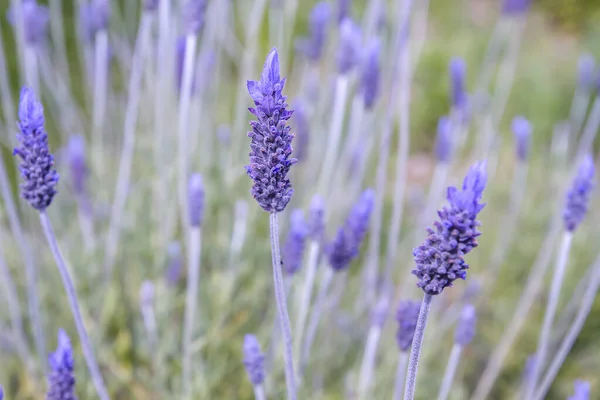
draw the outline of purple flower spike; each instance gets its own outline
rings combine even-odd
[[[181,36],[177,39],[176,46],[176,60],[175,69],[177,89],[180,91],[183,80],[183,72],[185,59],[186,49],[186,36]],[[192,95],[196,92],[197,88],[197,80],[195,74],[193,74],[191,87],[191,91]]]
[[[157,10],[159,1],[157,0],[145,0],[144,3],[144,9],[148,11],[155,11]]]
[[[519,161],[523,162],[527,161],[529,153],[530,140],[532,129],[531,125],[527,119],[521,116],[518,116],[513,119],[512,124],[512,128],[516,143],[516,154]]]
[[[285,78],[280,78],[278,55],[277,50],[273,49],[269,54],[265,63],[260,81],[247,81],[247,87],[250,95],[254,101],[256,108],[249,108],[250,112],[257,117],[256,121],[249,122],[253,130],[247,134],[251,139],[250,165],[246,166],[247,173],[254,182],[251,191],[253,196],[264,210],[271,213],[283,211],[291,199],[293,192],[292,186],[287,174],[291,166],[296,163],[296,159],[290,157],[292,150],[291,144],[293,136],[287,123],[293,112],[287,109],[286,96],[281,95],[285,84]]]
[[[25,41],[31,45],[39,44],[44,38],[49,20],[49,11],[47,7],[39,4],[34,0],[22,0],[21,5],[22,9],[21,11],[24,23],[24,27]],[[10,9],[7,15],[7,18],[10,23],[14,25],[15,21],[14,22],[15,15],[14,10]]]
[[[449,67],[451,86],[451,97],[453,106],[457,109],[462,109],[466,106],[467,100],[467,95],[465,89],[465,84],[466,66],[464,60],[461,58],[456,57],[451,60]]]
[[[398,345],[401,351],[406,352],[410,349],[415,331],[420,310],[421,303],[416,301],[408,300],[400,302],[397,310],[396,317],[398,324],[398,328],[396,336]]]
[[[19,168],[23,182],[20,186],[22,198],[29,202],[32,207],[40,211],[45,209],[50,205],[55,194],[59,176],[54,167],[54,158],[49,149],[47,135],[44,128],[44,113],[42,104],[38,102],[32,90],[24,86],[21,91],[18,114],[19,120],[18,126],[20,132],[17,137],[22,146],[14,149],[13,155],[18,155],[22,160]]]
[[[247,334],[244,339],[243,350],[244,357],[243,362],[250,380],[253,385],[259,385],[263,383],[264,379],[264,356],[257,338],[251,334]]]
[[[183,261],[181,251],[181,245],[178,241],[174,241],[168,244],[167,253],[168,263],[167,268],[165,274],[165,278],[168,285],[172,286],[176,286],[181,278],[182,274]]]
[[[139,295],[140,306],[142,309],[146,307],[150,307],[153,305],[155,297],[155,287],[151,280],[144,280],[141,285]]]
[[[283,269],[289,276],[294,274],[301,268],[306,239],[309,232],[308,226],[304,218],[303,210],[297,209],[291,213],[291,224],[287,239],[283,248]]]
[[[352,4],[352,0],[338,0],[337,3],[337,14],[338,22],[342,22],[346,18],[350,17]]]
[[[312,240],[319,242],[323,240],[325,232],[325,212],[324,207],[325,203],[323,198],[317,194],[312,197],[309,211],[308,222],[309,234]]]
[[[205,195],[202,177],[200,174],[196,173],[191,175],[188,185],[189,207],[189,216],[190,226],[198,227],[202,224],[203,217],[205,198],[204,200]]]
[[[297,49],[309,60],[312,62],[318,62],[322,56],[324,46],[326,41],[327,29],[328,24],[331,17],[331,9],[328,3],[323,1],[316,4],[311,11],[309,19],[309,31],[310,33],[308,37],[300,39],[296,44]]]
[[[83,136],[79,135],[74,135],[69,140],[67,147],[68,161],[71,174],[72,183],[74,191],[77,196],[85,196],[86,192],[86,182],[89,175],[89,172],[86,161],[86,157],[85,140]]]
[[[4,391],[2,385],[0,385],[0,400],[3,400],[4,396]]]
[[[361,73],[361,88],[363,95],[364,105],[367,110],[372,110],[379,94],[380,86],[380,58],[381,48],[380,41],[376,38],[371,40],[366,50]]]
[[[567,195],[566,203],[563,214],[566,231],[573,232],[579,226],[587,212],[592,190],[594,185],[593,181],[594,175],[594,163],[592,157],[589,155],[584,158],[579,167],[577,174]]]
[[[435,146],[435,154],[438,162],[443,163],[449,163],[451,159],[452,153],[452,124],[450,118],[445,116],[440,118],[438,122],[437,135]]]
[[[80,27],[83,38],[88,43],[93,41],[97,32],[107,29],[110,13],[110,3],[106,0],[95,0],[88,4],[83,4],[80,9]]]
[[[586,381],[576,380],[574,383],[574,395],[569,397],[568,400],[589,400],[591,392],[590,383]]]
[[[388,317],[390,305],[388,300],[386,296],[382,296],[374,307],[371,314],[371,323],[375,326],[380,327],[378,328],[383,328]]]
[[[485,204],[480,202],[487,179],[485,169],[487,165],[483,162],[474,164],[468,172],[463,182],[462,191],[453,186],[448,188],[447,198],[450,204],[441,209],[438,213],[440,220],[434,222],[433,227],[427,228],[429,235],[421,245],[413,250],[413,254],[416,264],[416,269],[411,272],[419,278],[417,285],[427,294],[432,295],[438,295],[447,287],[452,286],[453,281],[459,278],[465,279],[468,266],[463,257],[478,245],[477,238],[481,233],[476,228],[481,224],[476,219],[478,213],[484,208]]]
[[[75,385],[73,353],[70,340],[66,333],[61,328],[58,332],[58,345],[56,351],[49,356],[49,363],[51,368],[51,372],[49,378],[49,390],[46,396],[46,400],[77,400],[74,391]]]
[[[593,56],[589,53],[585,53],[580,56],[578,64],[578,82],[581,87],[587,88],[591,88],[594,82],[595,68],[595,60]]]
[[[502,11],[503,14],[521,14],[527,12],[529,8],[531,0],[504,0]]]
[[[291,121],[294,122],[296,129],[294,155],[298,162],[301,162],[306,159],[309,148],[310,136],[310,125],[306,111],[306,104],[301,99],[297,99],[293,104],[294,110],[294,114]]]
[[[197,34],[201,29],[204,23],[207,3],[206,0],[188,0],[185,6],[184,11],[185,30],[187,34]]]
[[[534,353],[527,357],[521,378],[523,382],[528,382],[532,379],[532,375],[534,371],[536,360],[536,354]]]
[[[463,309],[455,332],[455,343],[463,347],[464,347],[471,343],[475,335],[476,331],[476,311],[474,306],[470,304],[466,304]]]
[[[358,61],[359,57],[359,51],[361,44],[361,34],[360,29],[350,18],[346,18],[341,24],[340,29],[340,40],[337,57],[338,69],[340,74],[347,74],[352,70]]]
[[[358,256],[359,252],[359,248],[366,235],[373,206],[374,198],[374,192],[370,189],[366,189],[361,195],[358,201],[352,209],[344,225],[339,229],[337,234],[333,241],[329,246],[328,252],[329,256],[329,263],[334,270],[339,271],[347,268],[352,260]]]

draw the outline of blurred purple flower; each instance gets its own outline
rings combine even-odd
[[[287,123],[293,112],[287,109],[286,98],[282,93],[285,83],[285,79],[280,77],[278,54],[275,48],[267,56],[260,81],[247,81],[247,87],[250,95],[254,101],[256,108],[249,108],[250,112],[257,117],[256,121],[249,122],[253,130],[247,134],[251,139],[250,165],[246,166],[247,173],[253,181],[251,192],[253,196],[264,210],[268,212],[279,212],[283,211],[291,199],[293,192],[292,186],[287,174],[291,166],[296,163],[296,159],[290,157],[292,150],[291,144],[293,136]]]
[[[153,11],[157,10],[158,6],[159,0],[145,0],[144,3],[144,9],[148,11]]]
[[[305,102],[300,99],[296,99],[293,104],[294,114],[291,120],[295,124],[294,156],[299,162],[301,162],[306,159],[309,148],[310,136],[310,123],[308,119]]]
[[[198,227],[202,224],[204,209],[205,198],[204,186],[201,174],[195,173],[190,176],[188,185],[189,207],[189,221],[191,226]]]
[[[68,162],[74,191],[77,196],[86,196],[86,182],[89,175],[89,172],[86,161],[86,155],[85,140],[82,135],[74,135],[69,138],[67,148]]]
[[[437,136],[435,146],[435,154],[438,162],[443,163],[449,163],[451,159],[452,153],[452,125],[451,120],[447,116],[443,116],[438,120]]]
[[[462,191],[452,186],[448,188],[447,198],[450,204],[442,208],[438,213],[440,220],[434,222],[434,226],[427,228],[429,235],[422,244],[412,251],[417,267],[411,272],[419,278],[417,285],[427,294],[432,295],[438,295],[447,287],[452,286],[453,281],[459,278],[465,279],[468,266],[463,257],[478,245],[477,239],[480,234],[477,228],[481,223],[476,219],[478,213],[484,208],[485,204],[480,202],[487,179],[485,162],[474,164],[468,172],[463,182]]]
[[[21,5],[21,9],[24,25],[25,41],[30,45],[35,45],[41,43],[44,38],[49,20],[49,11],[47,7],[43,5],[39,5],[36,0],[22,0]],[[15,25],[15,12],[11,7],[7,14],[7,19],[11,25]]]
[[[58,332],[58,345],[56,351],[49,356],[49,362],[51,370],[49,377],[49,390],[46,396],[46,400],[77,400],[74,392],[75,386],[74,365],[73,352],[70,340],[66,333],[61,328]]]
[[[55,194],[59,176],[54,167],[54,158],[49,149],[47,133],[44,128],[44,112],[42,104],[38,102],[32,89],[25,86],[21,90],[18,113],[19,121],[18,125],[20,133],[16,136],[22,146],[14,149],[13,155],[18,155],[22,161],[19,168],[23,182],[20,186],[22,198],[29,202],[32,207],[40,211],[45,209],[50,205]]]
[[[507,14],[519,14],[527,12],[529,8],[531,0],[504,0],[502,8],[502,13]]]
[[[201,30],[205,20],[207,1],[205,0],[188,0],[184,7],[184,19],[185,35],[195,35]]]
[[[576,380],[574,383],[574,395],[569,397],[568,400],[589,400],[591,391],[590,384],[589,382],[581,380]]]
[[[474,306],[470,304],[466,304],[463,308],[455,333],[454,339],[455,343],[463,347],[471,343],[475,335],[476,331],[476,311]]]
[[[579,167],[570,189],[568,193],[564,210],[563,215],[566,230],[572,232],[576,229],[583,220],[587,211],[592,191],[594,184],[593,180],[594,176],[594,162],[591,156],[589,155],[584,158]]]
[[[167,257],[168,263],[167,268],[165,273],[165,277],[167,284],[174,287],[178,284],[181,278],[182,274],[182,269],[183,263],[181,251],[181,245],[178,241],[174,241],[169,244],[167,250]]]
[[[380,91],[380,61],[381,45],[379,39],[375,38],[370,41],[370,42],[366,49],[361,74],[361,88],[363,96],[364,105],[366,109],[371,110],[374,106]]]
[[[264,367],[264,356],[257,338],[253,334],[248,334],[244,336],[243,349],[243,356],[244,354],[243,362],[247,372],[249,379],[253,385],[259,385],[263,383],[265,374]]]
[[[360,29],[350,18],[346,18],[341,24],[340,29],[340,38],[337,56],[338,72],[343,75],[349,73],[355,66],[359,59],[359,52],[361,45],[361,41],[362,39]]]
[[[595,74],[595,60],[593,56],[588,53],[584,53],[579,57],[578,66],[578,84],[582,87],[589,89],[591,88],[594,82]]]
[[[390,305],[388,300],[386,296],[382,296],[378,301],[374,307],[371,313],[371,321],[372,325],[377,326],[381,329],[384,325],[388,317]]]
[[[85,3],[81,5],[80,10],[79,23],[82,36],[84,40],[89,43],[93,42],[96,35],[99,31],[107,29],[110,13],[110,4],[108,0],[94,0],[90,3]]]
[[[312,198],[309,210],[308,221],[309,234],[312,240],[319,242],[323,240],[325,232],[325,216],[324,218],[325,210],[324,208],[325,204],[324,200],[319,194],[315,194]]]
[[[306,58],[312,62],[318,62],[322,56],[323,50],[326,40],[328,24],[331,17],[331,12],[330,5],[326,2],[323,1],[316,4],[311,11],[309,18],[309,36],[305,38],[299,39],[296,43],[296,47],[299,52],[303,54]]]
[[[283,259],[283,270],[289,275],[293,275],[301,268],[303,256],[305,248],[306,239],[308,235],[309,231],[306,221],[305,222],[303,211],[299,209],[292,210],[290,229],[287,239],[282,249]]]
[[[466,65],[463,59],[455,56],[450,62],[449,68],[451,85],[451,98],[453,107],[462,111],[466,105],[467,101],[467,96],[465,86]]]
[[[406,300],[399,303],[396,315],[396,319],[398,323],[398,328],[396,336],[398,345],[401,351],[406,352],[410,349],[415,331],[420,310],[421,303],[416,301]]]
[[[140,304],[140,308],[152,307],[155,297],[155,287],[152,281],[148,280],[144,280],[140,286],[139,297]]]
[[[350,17],[352,4],[352,0],[337,0],[337,18],[340,23],[346,18]]]
[[[532,129],[531,125],[527,119],[521,116],[518,116],[513,119],[512,124],[512,128],[516,143],[516,154],[519,161],[524,162],[528,159]]]

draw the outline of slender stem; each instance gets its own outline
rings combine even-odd
[[[399,400],[402,398],[405,380],[406,368],[408,360],[408,353],[402,350],[399,354],[398,363],[395,381],[393,397],[391,398],[394,400]]]
[[[296,387],[292,351],[292,336],[286,301],[285,290],[283,283],[278,232],[278,214],[274,212],[270,214],[270,233],[275,294],[284,345],[284,354],[285,374],[287,386],[288,400],[295,400],[297,391]]]
[[[552,327],[557,308],[564,275],[566,269],[572,241],[572,232],[565,232],[563,236],[562,242],[559,250],[551,288],[545,313],[543,325],[540,334],[536,354],[536,361],[533,368],[532,375],[526,394],[525,399],[532,399],[537,383],[538,379],[545,364]]]
[[[128,101],[125,113],[123,145],[122,146],[116,186],[105,247],[104,276],[105,284],[110,281],[112,274],[120,235],[122,215],[125,207],[130,184],[131,172],[135,143],[135,136],[140,96],[140,87],[145,57],[149,43],[152,14],[144,13],[138,32],[135,51],[132,62],[132,69],[128,89]]]
[[[265,387],[261,384],[257,385],[255,385],[254,388],[255,399],[258,400],[266,400],[266,396],[264,388]]]
[[[67,54],[65,42],[64,27],[68,26],[64,22],[62,4],[62,0],[49,0],[48,5],[49,3],[50,22],[49,20],[50,28],[50,33],[52,41],[52,47],[54,55],[57,59],[61,70],[65,72],[66,76],[70,78],[69,66],[67,58]]]
[[[22,5],[24,0],[11,0],[11,9],[13,10],[15,23],[13,28],[15,33],[16,44],[15,48],[16,52],[17,52],[20,70],[23,70],[24,64],[26,64],[25,57],[23,49],[25,48],[25,38],[23,9]]]
[[[197,38],[195,34],[190,34],[186,37],[182,84],[180,91],[180,97],[178,119],[178,154],[177,158],[178,162],[178,196],[180,207],[180,216],[182,229],[187,230],[188,225],[187,182],[188,177],[187,170],[188,166],[189,126],[189,122],[190,100],[194,83],[195,57]]]
[[[600,262],[596,261],[584,295],[583,300],[579,308],[578,313],[568,332],[564,338],[535,394],[533,400],[540,400],[544,398],[550,386],[554,380],[582,329],[587,318],[593,306],[600,284]]]
[[[151,350],[154,349],[158,342],[157,335],[157,329],[156,318],[153,306],[149,305],[144,305],[141,309],[142,316],[148,339]]]
[[[245,241],[248,222],[248,204],[244,201],[239,201],[235,203],[234,219],[234,223],[232,232],[230,252],[230,257],[229,268],[233,268],[234,263],[243,247]]]
[[[94,76],[92,123],[92,138],[94,149],[94,165],[98,174],[102,176],[104,172],[104,164],[103,160],[104,146],[104,123],[105,119],[108,85],[108,33],[104,28],[96,33],[95,37]]]
[[[341,75],[337,77],[335,92],[335,97],[331,122],[328,133],[328,138],[325,154],[318,185],[318,193],[323,193],[326,197],[330,190],[330,182],[337,159],[339,143],[341,138],[349,86],[349,77],[346,75]]]
[[[77,199],[78,207],[78,218],[83,239],[86,251],[90,252],[95,249],[95,240],[94,229],[93,212],[91,209],[91,204],[89,204],[89,199],[87,198],[87,194],[80,194]]]
[[[97,393],[101,400],[109,400],[110,398],[105,386],[102,376],[94,355],[93,349],[83,322],[75,289],[67,268],[65,261],[59,247],[49,219],[45,211],[41,211],[39,214],[42,227],[62,279],[63,283],[69,302],[75,323],[81,342],[81,347]]]
[[[300,300],[298,307],[298,311],[295,328],[296,335],[295,346],[295,354],[296,360],[300,361],[302,341],[304,336],[304,330],[310,305],[315,278],[318,265],[320,249],[320,243],[317,241],[313,241],[310,246],[309,255],[307,261],[306,273]]]
[[[585,153],[591,150],[591,147],[597,134],[598,130],[600,126],[600,95],[597,95],[594,101],[586,123],[581,137],[577,149],[576,158],[575,162],[578,166],[578,161],[583,157]]]
[[[578,86],[575,92],[573,99],[572,104],[569,115],[570,134],[571,138],[576,138],[578,137],[582,127],[590,101],[590,88],[582,86]]]
[[[4,41],[1,30],[1,23],[0,26],[0,98],[2,106],[4,121],[11,121],[14,119],[15,113],[14,105],[12,100],[6,61],[6,54],[4,50]],[[16,135],[12,134],[8,134],[11,140],[11,144],[15,144],[16,139]],[[18,48],[16,51],[20,51]]]
[[[26,82],[36,93],[40,93],[39,76],[37,62],[37,50],[34,45],[27,44],[24,51],[25,59],[25,70]]]
[[[454,344],[451,353],[446,369],[442,383],[439,395],[438,396],[438,400],[445,400],[448,398],[458,364],[459,363],[462,350],[461,346],[457,344]]]
[[[416,380],[421,349],[425,330],[433,296],[429,294],[425,294],[422,302],[416,327],[413,339],[405,386],[404,400],[412,400],[415,394]]]
[[[201,247],[201,231],[199,226],[194,226],[190,229],[188,249],[188,274],[186,296],[186,303],[183,327],[182,350],[182,369],[183,389],[186,396],[190,394],[190,390],[192,353],[191,346],[193,334],[194,323],[194,319],[196,315],[196,307],[198,300],[198,290],[200,275]]]
[[[375,360],[377,353],[377,349],[381,334],[381,326],[372,323],[368,333],[363,359],[360,370],[358,389],[358,399],[365,399],[372,384],[372,378],[375,364]]]

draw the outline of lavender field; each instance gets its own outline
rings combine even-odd
[[[0,400],[141,399],[406,399],[556,399],[589,400],[600,398],[600,252],[600,205],[596,194],[597,134],[600,127],[599,6],[589,2],[571,6],[550,0],[329,0],[323,1],[277,0],[0,0]]]

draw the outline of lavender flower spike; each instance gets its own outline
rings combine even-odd
[[[593,56],[589,53],[585,53],[580,56],[578,64],[578,80],[579,86],[587,89],[591,88],[594,82],[595,72],[595,60]]]
[[[337,14],[338,22],[342,23],[341,22],[348,17],[350,17],[350,13],[352,4],[352,0],[338,0],[337,3]]]
[[[365,109],[372,110],[379,95],[380,87],[380,61],[381,45],[379,40],[376,38],[371,40],[367,48],[363,63],[361,75],[361,87]]]
[[[574,384],[574,391],[575,391],[574,395],[569,397],[568,400],[589,400],[590,398],[590,383],[586,381],[578,380],[576,380]]]
[[[207,0],[188,0],[185,7],[184,11],[185,27],[187,34],[197,34],[201,29],[204,23],[205,19]]]
[[[144,9],[151,12],[156,11],[158,7],[158,0],[145,0],[144,3]]]
[[[474,306],[470,304],[466,304],[463,309],[455,332],[455,337],[454,339],[455,343],[462,347],[468,346],[473,339],[475,335],[476,331],[476,311]]]
[[[438,162],[443,163],[449,163],[451,159],[453,146],[452,141],[452,124],[451,120],[447,116],[443,116],[438,120],[437,136],[435,146],[435,154]]]
[[[23,0],[15,4],[20,4],[21,8],[21,13],[24,23],[24,27],[25,41],[30,45],[35,45],[41,43],[46,33],[47,26],[49,21],[49,11],[46,6],[37,4],[37,0]],[[7,18],[10,24],[15,25],[16,21],[14,21],[16,11],[11,8],[7,14]]]
[[[2,385],[0,385],[0,400],[3,400],[4,396],[4,391]]]
[[[197,173],[191,175],[188,186],[189,206],[189,221],[191,226],[200,226],[202,223],[204,207],[205,197],[203,181],[201,175]]]
[[[85,196],[86,192],[85,184],[89,175],[89,171],[86,160],[85,138],[80,135],[75,135],[70,138],[67,146],[67,150],[69,161],[69,167],[71,174],[71,178],[74,192],[79,197]]]
[[[450,61],[449,68],[451,87],[451,93],[452,105],[457,109],[462,109],[466,106],[467,100],[467,96],[465,88],[465,84],[466,66],[464,60],[461,58],[455,57]]]
[[[305,245],[306,239],[308,235],[308,227],[304,218],[303,210],[297,209],[291,213],[291,228],[283,248],[283,267],[288,275],[293,275],[301,268]]]
[[[478,213],[484,208],[485,204],[480,202],[487,178],[485,170],[486,165],[483,161],[472,166],[468,172],[463,182],[462,190],[452,187],[448,188],[447,198],[450,204],[438,212],[440,221],[434,222],[434,226],[427,229],[429,235],[421,245],[413,250],[413,252],[417,268],[411,272],[419,278],[417,285],[428,295],[438,295],[447,287],[452,286],[453,281],[459,278],[465,279],[468,266],[464,260],[464,256],[477,246],[477,238],[480,234],[476,227],[481,224],[476,219]]]
[[[590,194],[593,187],[594,167],[594,163],[592,158],[589,154],[583,160],[580,165],[576,176],[573,181],[570,191],[568,192],[563,217],[566,231],[573,232],[577,228],[582,221],[586,213],[590,199]]]
[[[299,40],[296,45],[298,50],[305,55],[307,59],[314,63],[318,62],[322,56],[325,43],[326,42],[327,26],[331,17],[331,10],[330,5],[326,2],[323,1],[316,4],[311,11],[309,18],[309,28],[310,34],[308,38],[304,38]]]
[[[73,352],[70,340],[66,333],[61,328],[58,332],[58,345],[56,351],[49,356],[49,360],[51,371],[49,378],[49,390],[46,396],[46,400],[77,400],[74,391],[75,385]]]
[[[347,268],[352,260],[358,256],[359,252],[359,248],[366,235],[373,206],[374,198],[374,193],[371,189],[367,189],[361,195],[358,201],[352,209],[345,223],[339,230],[334,240],[330,245],[328,250],[329,258],[329,263],[336,272]]]
[[[254,101],[256,108],[249,108],[250,112],[256,116],[258,120],[250,123],[253,130],[247,134],[251,139],[250,165],[245,167],[247,172],[254,182],[251,191],[253,196],[264,210],[271,213],[283,211],[291,199],[293,192],[287,173],[296,160],[288,157],[292,154],[291,142],[294,136],[290,132],[290,128],[286,123],[294,111],[287,110],[286,97],[281,94],[285,84],[285,78],[280,79],[278,54],[275,48],[267,55],[260,81],[247,81],[247,87],[250,95]]]
[[[248,334],[244,336],[243,349],[244,358],[243,362],[247,372],[249,379],[253,385],[259,385],[263,383],[265,374],[264,367],[264,356],[257,338],[253,334]]]
[[[22,146],[14,149],[13,155],[18,155],[22,161],[19,168],[23,182],[20,186],[22,198],[26,200],[36,210],[43,211],[50,205],[55,194],[59,176],[54,167],[54,158],[49,149],[47,133],[44,128],[44,121],[43,106],[37,100],[32,90],[24,86],[21,91],[18,114],[20,121],[18,125],[20,132],[17,137]]]
[[[398,323],[398,328],[396,336],[397,341],[400,351],[407,352],[411,347],[419,313],[420,302],[410,300],[400,301],[396,314],[396,319]]]
[[[502,13],[508,15],[522,14],[528,11],[530,4],[531,0],[504,0],[502,9]]]
[[[529,154],[530,140],[532,130],[531,125],[527,119],[521,116],[518,116],[513,119],[512,124],[512,128],[516,143],[516,151],[517,159],[521,162],[526,162]]]
[[[83,38],[86,42],[92,42],[99,31],[107,29],[110,13],[110,3],[106,0],[93,0],[91,3],[82,5],[80,9],[80,27]]]
[[[309,234],[312,240],[316,241],[320,243],[323,240],[325,231],[325,222],[324,217],[325,213],[324,206],[324,198],[317,194],[312,197],[309,211],[308,222]]]
[[[349,73],[354,67],[358,61],[359,57],[359,51],[361,44],[361,34],[360,29],[350,18],[346,18],[341,24],[340,29],[340,41],[338,49],[337,58],[338,69],[339,73],[343,75]]]

